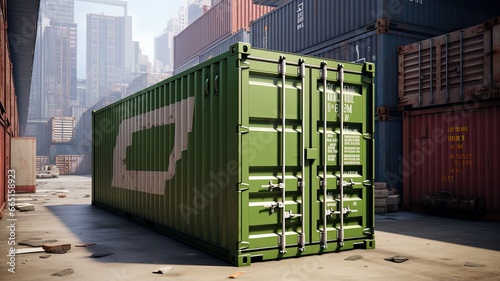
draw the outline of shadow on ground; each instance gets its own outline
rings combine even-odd
[[[395,212],[376,216],[375,227],[376,231],[380,231],[417,237],[468,246],[500,251],[500,223],[492,222],[464,220],[449,218],[430,216],[422,214],[403,212]]]
[[[226,266],[230,264],[212,255],[159,233],[118,216],[90,205],[77,204],[73,205],[46,206],[56,216],[84,243],[97,243],[86,248],[95,255],[105,255],[96,259],[103,262],[136,263],[199,265]]]

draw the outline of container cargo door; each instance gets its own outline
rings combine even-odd
[[[309,178],[309,165],[304,162],[305,148],[309,147],[309,92],[304,73],[305,69],[303,64],[296,61],[288,64],[284,58],[277,57],[273,60],[263,60],[253,58],[246,62],[250,65],[247,75],[243,75],[242,88],[242,125],[240,129],[242,144],[242,178],[248,189],[242,195],[242,238],[248,247],[242,251],[251,253],[252,257],[259,256],[265,259],[299,255],[304,249],[310,229],[309,201],[303,199],[309,197],[307,178]]]
[[[318,157],[312,164],[311,191],[311,198],[312,244],[320,244],[321,251],[334,251],[342,249],[347,242],[346,248],[352,248],[357,244],[370,243],[359,247],[371,248],[373,242],[364,240],[365,237],[372,239],[373,229],[372,183],[373,175],[373,112],[371,75],[362,75],[353,71],[349,71],[340,64],[332,66],[324,64],[319,68],[311,69],[311,138],[312,150],[318,150]],[[369,68],[373,68],[373,64],[364,64],[365,72]]]

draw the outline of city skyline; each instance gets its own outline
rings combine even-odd
[[[171,0],[167,1],[159,0],[148,0],[148,5],[144,5],[144,1],[136,0],[127,0],[128,10],[128,15],[132,17],[132,40],[139,42],[142,54],[147,55],[150,62],[154,65],[154,41],[155,37],[161,35],[166,26],[168,21],[173,17],[175,17],[180,7],[187,4],[189,0]],[[77,75],[78,79],[86,79],[86,41],[86,16],[88,13],[109,15],[114,16],[123,16],[123,9],[106,5],[81,2],[75,0],[75,23],[77,23],[78,45],[78,64]]]

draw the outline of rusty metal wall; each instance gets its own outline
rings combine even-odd
[[[478,98],[483,100],[500,97],[500,16],[474,26],[404,46],[399,48],[399,108],[415,108],[449,104]]]
[[[452,105],[445,107],[436,107],[425,109],[404,111],[403,118],[403,185],[404,207],[411,210],[419,209],[422,197],[426,195],[452,194],[457,197],[478,198],[485,203],[486,213],[495,214],[500,218],[500,147],[498,143],[500,136],[500,101],[483,102],[476,100],[472,100],[466,103]]]
[[[4,210],[8,195],[8,181],[7,176],[8,172],[11,168],[11,138],[17,136],[19,128],[18,113],[12,74],[12,65],[9,50],[8,36],[6,30],[6,0],[0,0],[0,87],[0,219]]]
[[[88,162],[88,157],[85,155],[57,155],[55,158],[55,162],[58,169],[61,175],[86,175],[91,174],[90,160]]]
[[[174,38],[174,59],[175,69],[182,65],[188,60],[216,42],[235,33],[241,29],[249,29],[250,22],[272,10],[272,8],[253,4],[251,0],[223,0],[218,3]]]

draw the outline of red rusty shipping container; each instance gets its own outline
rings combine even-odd
[[[91,175],[91,164],[86,155],[57,155],[55,159],[56,165],[61,175]]]
[[[254,20],[274,9],[270,7],[253,4],[251,0],[222,0],[214,6],[203,15],[185,29],[174,38],[174,60],[175,68],[181,65],[204,49],[209,47],[217,41],[237,32],[243,28],[249,30],[250,22]]]
[[[8,174],[11,167],[11,138],[17,135],[18,121],[17,106],[13,81],[11,60],[9,52],[8,35],[6,31],[6,16],[5,12],[6,4],[6,0],[1,0],[0,5],[2,9],[0,16],[0,219],[8,202]]]
[[[483,100],[500,97],[500,17],[496,17],[481,24],[408,45],[399,48],[399,109],[417,108],[449,104],[476,99]]]
[[[474,99],[466,103],[444,107],[437,107],[403,112],[403,157],[402,161],[403,189],[403,207],[410,210],[421,210],[422,199],[426,196],[436,196],[445,194],[451,198],[473,198],[475,203],[483,202],[487,219],[500,220],[500,147],[499,143],[500,135],[500,101],[481,102]]]

